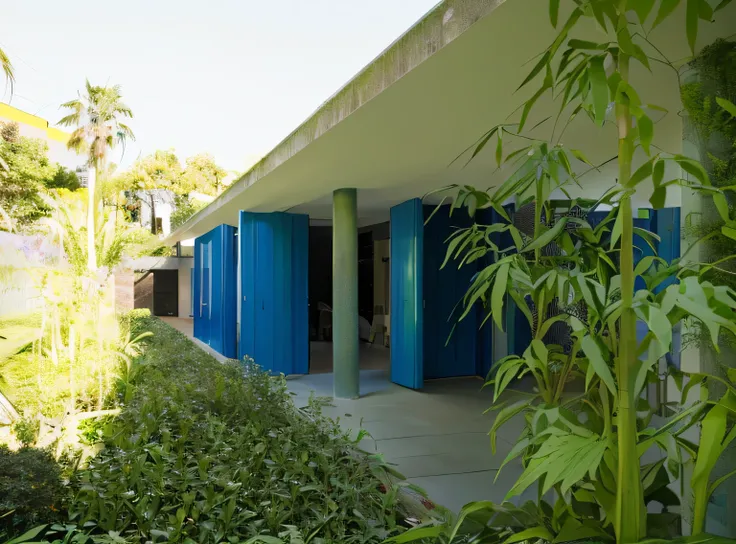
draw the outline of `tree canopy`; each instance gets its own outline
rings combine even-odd
[[[42,140],[20,136],[16,127],[6,124],[1,128],[0,149],[0,206],[19,226],[23,226],[46,215],[48,210],[39,194],[45,186],[52,182],[58,170],[58,166],[50,161],[47,155],[48,147]]]

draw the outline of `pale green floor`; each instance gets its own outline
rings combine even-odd
[[[390,383],[387,371],[363,370],[361,374],[361,393],[365,396],[356,400],[333,400],[333,406],[325,408],[324,413],[339,421],[342,428],[354,432],[362,426],[371,435],[361,442],[361,447],[371,452],[378,451],[413,483],[423,488],[434,501],[456,511],[469,501],[482,500],[501,502],[521,472],[521,463],[513,462],[506,466],[494,485],[498,468],[510,450],[521,429],[521,419],[512,420],[501,429],[495,457],[491,453],[488,433],[493,421],[493,414],[483,414],[490,404],[490,390],[481,391],[482,381],[476,378],[468,378],[427,381],[422,391],[414,391]],[[332,374],[322,374],[297,377],[288,380],[289,389],[295,393],[296,404],[305,404],[311,392],[319,396],[332,396]]]

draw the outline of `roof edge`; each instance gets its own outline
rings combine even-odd
[[[412,70],[428,59],[461,35],[477,22],[503,4],[506,0],[444,0],[438,4],[385,49],[372,61],[322,104],[313,114],[286,137],[211,203],[197,213],[167,237],[165,242],[172,244],[186,238],[186,234],[202,219],[213,213],[317,139]]]

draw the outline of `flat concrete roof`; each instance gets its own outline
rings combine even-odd
[[[262,212],[285,211],[309,214],[313,220],[331,220],[331,192],[342,187],[358,188],[359,223],[364,225],[387,220],[389,207],[453,182],[486,188],[498,184],[507,172],[497,169],[491,153],[481,155],[466,168],[450,162],[489,128],[518,114],[518,106],[535,90],[534,86],[515,92],[534,59],[554,38],[557,32],[549,23],[546,0],[446,0],[440,3],[329,99],[303,123],[221,195],[168,237],[169,243],[198,236],[223,223],[237,225],[238,210]],[[674,154],[682,150],[681,104],[676,76],[669,67],[655,63],[650,73],[635,66],[632,77],[644,103],[655,103],[670,111],[656,122],[654,144]],[[600,131],[581,115],[570,126],[563,141],[567,147],[583,149],[593,162],[601,162],[616,155],[616,131],[613,122]],[[684,6],[680,6],[674,16],[648,36],[673,60],[688,56],[684,27]],[[736,21],[736,3],[721,11],[715,24],[702,23],[698,43],[701,48],[719,36],[729,36]],[[585,192],[595,197],[615,182],[615,170],[605,169],[586,178]],[[606,39],[601,30],[585,20],[574,36],[597,40]],[[548,115],[552,103],[541,100],[528,126]],[[641,193],[638,198],[643,205],[650,195]],[[673,195],[671,205],[679,205],[679,194]],[[534,134],[545,138],[544,125]]]

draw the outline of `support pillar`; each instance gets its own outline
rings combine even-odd
[[[339,189],[333,192],[333,314],[332,318],[334,390],[334,396],[338,398],[359,398],[359,334],[358,311],[358,244],[357,221],[357,189]]]

